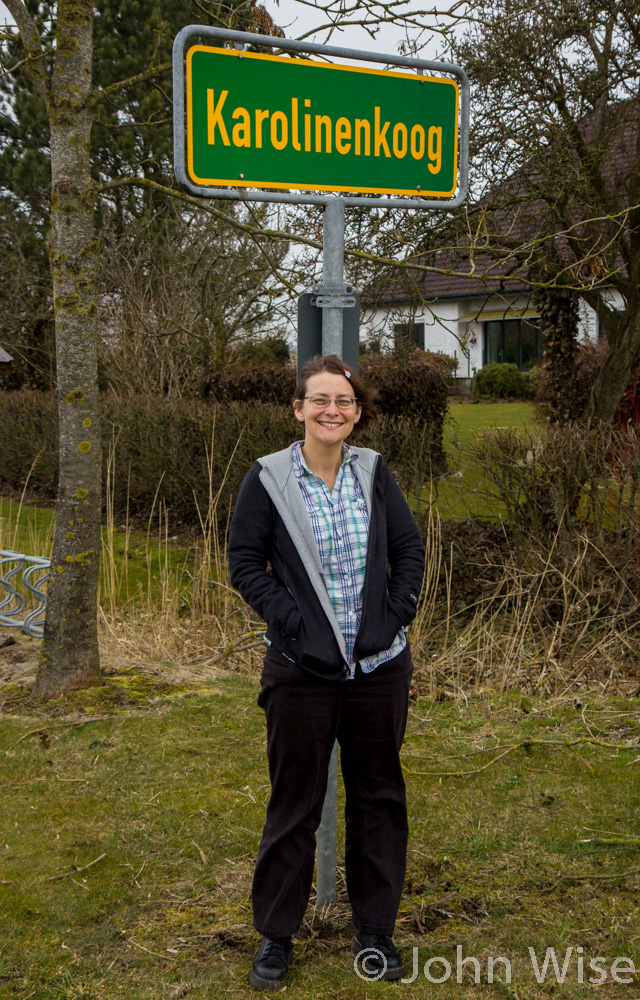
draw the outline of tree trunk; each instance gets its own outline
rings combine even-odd
[[[54,290],[59,421],[60,463],[57,509],[43,646],[33,695],[50,698],[71,690],[101,683],[97,631],[97,596],[102,516],[100,409],[97,376],[96,266],[98,247],[95,235],[90,167],[90,136],[93,117],[91,86],[93,5],[85,0],[59,0],[57,12],[56,63],[48,93],[52,174],[50,258]]]
[[[628,323],[619,333],[618,343],[611,345],[611,349],[601,372],[592,389],[588,415],[608,424],[612,423],[623,395],[640,363],[640,312],[636,311],[630,318]]]
[[[535,294],[534,298],[540,310],[541,323],[545,337],[544,367],[546,372],[551,409],[550,421],[565,424],[580,418],[584,400],[576,383],[576,362],[578,351],[578,293],[562,289],[545,289]]]

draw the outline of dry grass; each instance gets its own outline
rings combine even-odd
[[[557,695],[581,686],[601,691],[623,689],[638,683],[640,613],[637,596],[612,565],[606,596],[602,592],[602,582],[592,577],[592,546],[587,536],[576,537],[575,550],[569,559],[556,549],[532,555],[524,567],[512,553],[507,555],[496,578],[477,605],[458,610],[451,589],[451,553],[443,550],[438,514],[429,517],[426,529],[427,555],[425,581],[419,612],[410,632],[418,682],[424,692],[436,697],[444,690],[461,697],[472,688],[508,689],[520,688],[536,695]],[[137,662],[163,662],[178,679],[204,677],[211,666],[223,665],[239,671],[255,671],[261,662],[263,625],[229,585],[225,556],[204,519],[203,542],[191,552],[193,590],[188,612],[178,606],[179,584],[165,558],[159,582],[159,600],[128,615],[101,610],[103,643],[110,649],[127,647]]]
[[[426,573],[421,603],[410,633],[418,685],[432,697],[448,693],[463,698],[473,687],[501,690],[517,687],[534,694],[552,695],[580,686],[598,690],[625,689],[638,680],[640,621],[638,597],[612,565],[605,594],[590,564],[594,549],[587,536],[577,536],[571,558],[552,546],[549,552],[532,553],[525,565],[509,552],[499,567],[492,566],[492,580],[475,605],[458,608],[452,588],[452,552],[443,548],[440,519],[435,511],[426,519]],[[143,539],[126,525],[119,530],[110,522],[105,529],[103,543],[103,571],[99,612],[101,646],[105,663],[122,662],[142,670],[147,663],[178,682],[206,678],[212,667],[223,666],[239,671],[256,672],[261,661],[263,625],[230,586],[223,537],[216,527],[216,496],[212,493],[208,510],[202,512],[200,537],[185,548],[173,542],[167,513],[161,507]],[[42,528],[29,521],[21,538],[24,549],[42,553]],[[5,517],[5,532],[16,538],[16,523]],[[26,669],[22,682],[31,682],[33,672]]]
[[[461,695],[465,689],[481,686],[502,690],[521,687],[532,694],[553,695],[584,686],[605,691],[637,680],[640,655],[640,604],[624,578],[612,565],[605,603],[601,581],[594,579],[588,565],[592,546],[587,536],[576,536],[574,553],[569,560],[555,551],[532,553],[525,567],[511,554],[500,565],[497,580],[486,588],[487,594],[474,606],[454,611],[448,587],[446,608],[435,607],[433,598],[425,599],[411,634],[417,661],[425,665],[431,691],[444,685]],[[434,564],[443,558],[435,544]],[[444,563],[445,580],[450,580],[450,568]]]

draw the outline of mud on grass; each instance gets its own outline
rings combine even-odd
[[[246,977],[258,939],[251,926],[250,883],[268,792],[262,714],[256,705],[257,677],[219,670],[207,683],[168,685],[161,675],[131,676],[114,666],[103,691],[78,692],[50,715],[51,706],[19,701],[0,711],[3,806],[0,818],[0,998],[156,1000],[167,997],[247,997]],[[640,786],[640,715],[637,698],[621,695],[537,699],[522,691],[442,701],[418,695],[412,704],[404,753],[411,826],[407,877],[395,935],[411,966],[414,947],[421,967],[431,957],[444,956],[454,969],[450,980],[434,986],[420,973],[412,984],[364,983],[354,975],[350,947],[352,929],[340,860],[337,901],[322,911],[310,907],[296,942],[290,996],[357,1000],[381,996],[462,998],[490,996],[532,1000],[548,996],[576,998],[599,988],[578,983],[575,953],[564,983],[536,983],[527,949],[531,946],[540,960],[551,945],[562,963],[567,947],[584,948],[586,979],[588,958],[628,956],[639,966]],[[487,957],[504,955],[512,962],[512,982],[487,983]],[[482,983],[475,985],[470,965],[456,983],[456,946],[480,962]],[[616,984],[609,975],[600,996],[638,998],[640,983]]]

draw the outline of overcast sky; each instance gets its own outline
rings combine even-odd
[[[398,55],[398,46],[405,38],[405,30],[397,25],[384,24],[373,39],[362,26],[352,26],[345,29],[333,31],[330,38],[327,30],[316,33],[307,40],[395,55]],[[265,0],[265,5],[275,22],[283,28],[287,37],[296,38],[321,24],[326,23],[327,17],[307,4],[300,3],[295,0],[282,0],[278,3],[273,0]],[[433,59],[439,57],[438,44],[431,43],[421,54],[423,58]],[[420,4],[414,0],[407,0],[406,11],[419,10],[426,6],[433,6],[434,2]],[[435,7],[445,10],[449,5],[448,0],[435,0]],[[417,28],[410,28],[411,36],[414,40],[418,34]],[[426,33],[422,41],[426,41]]]

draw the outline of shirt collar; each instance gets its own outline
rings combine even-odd
[[[302,442],[298,441],[294,443],[293,452],[293,467],[295,475],[299,479],[306,473],[313,475],[307,465],[301,450]],[[358,459],[359,455],[358,451],[352,446],[342,443],[343,454],[342,465],[350,464],[353,466]]]

